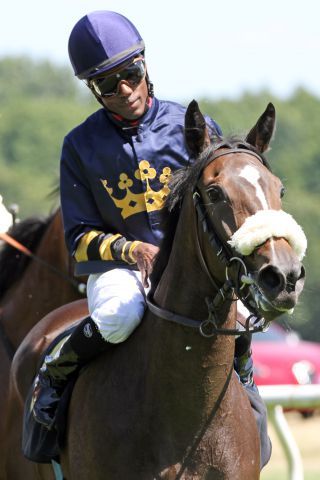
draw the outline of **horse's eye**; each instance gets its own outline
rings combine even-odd
[[[283,198],[284,194],[285,196],[286,189],[283,185],[280,190],[280,198]]]
[[[208,188],[207,193],[209,198],[211,202],[216,202],[222,198],[223,197],[223,193],[220,187],[216,186],[212,186]]]

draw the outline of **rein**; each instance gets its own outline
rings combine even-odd
[[[237,336],[250,334],[264,331],[269,327],[269,323],[257,313],[251,304],[249,310],[254,312],[247,318],[242,330],[234,329],[230,329],[219,327],[216,319],[217,311],[226,300],[235,301],[238,299],[247,305],[246,297],[243,296],[241,291],[249,282],[245,263],[241,255],[235,257],[230,250],[219,238],[215,231],[209,228],[206,219],[206,215],[200,202],[201,196],[196,189],[193,194],[193,201],[197,213],[196,224],[196,246],[197,254],[203,270],[206,274],[217,293],[213,299],[205,298],[208,310],[208,315],[207,319],[200,321],[169,311],[155,304],[150,295],[148,295],[146,300],[149,310],[155,315],[165,320],[177,323],[184,326],[199,329],[201,335],[208,338],[218,335],[226,335]],[[217,258],[225,267],[225,281],[221,288],[217,283],[211,274],[204,257],[200,244],[198,233],[198,223],[200,223],[204,232],[208,235],[210,244]],[[241,286],[239,288],[233,284],[229,277],[228,272],[233,262],[239,263],[244,270],[244,274],[240,278]],[[210,163],[216,159],[222,156],[234,153],[245,153],[258,158],[260,162],[264,164],[263,159],[253,151],[242,148],[237,148],[216,154],[210,158],[204,168]],[[234,298],[234,293],[236,293],[237,298]],[[260,322],[259,326],[254,325]]]

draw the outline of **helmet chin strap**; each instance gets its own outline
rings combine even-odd
[[[147,71],[146,76],[146,80],[148,89],[148,93],[151,98],[155,97],[154,96],[154,87],[153,83],[150,79]]]

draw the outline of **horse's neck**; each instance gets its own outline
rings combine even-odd
[[[157,304],[165,308],[180,314],[189,316],[196,319],[203,319],[207,317],[206,297],[211,297],[217,293],[200,259],[199,242],[197,228],[196,214],[191,194],[184,201],[177,226],[168,262],[166,267],[163,272],[157,287],[154,293],[154,298]],[[218,265],[212,268],[213,272],[210,272],[213,278],[220,268],[222,267]],[[221,284],[221,279],[216,279],[217,284]]]
[[[167,375],[161,377],[162,384],[161,393],[171,389],[178,391],[177,395],[183,396],[186,402],[194,405],[194,402],[206,403],[208,411],[211,409],[222,388],[233,363],[233,341],[231,337],[221,336],[214,339],[203,338],[198,329],[184,327],[161,319],[157,320],[153,319],[152,328],[153,335],[156,340],[156,346],[152,353],[158,364],[163,362],[162,369]],[[187,215],[186,209],[181,213],[174,240],[170,257],[166,268],[154,293],[154,300],[161,307],[175,313],[186,316],[199,321],[206,319],[208,314],[205,298],[214,296],[213,287],[195,252],[195,223],[189,210]],[[219,311],[219,323],[230,328],[235,326],[235,306],[231,307],[231,303],[226,302]]]

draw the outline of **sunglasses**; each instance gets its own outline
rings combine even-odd
[[[145,66],[144,59],[140,57],[141,58],[136,59],[130,64],[120,70],[108,75],[94,78],[87,81],[89,88],[95,92],[98,96],[103,97],[110,97],[118,95],[118,88],[119,82],[123,80],[131,86],[135,87],[142,81],[145,76],[146,70]]]

